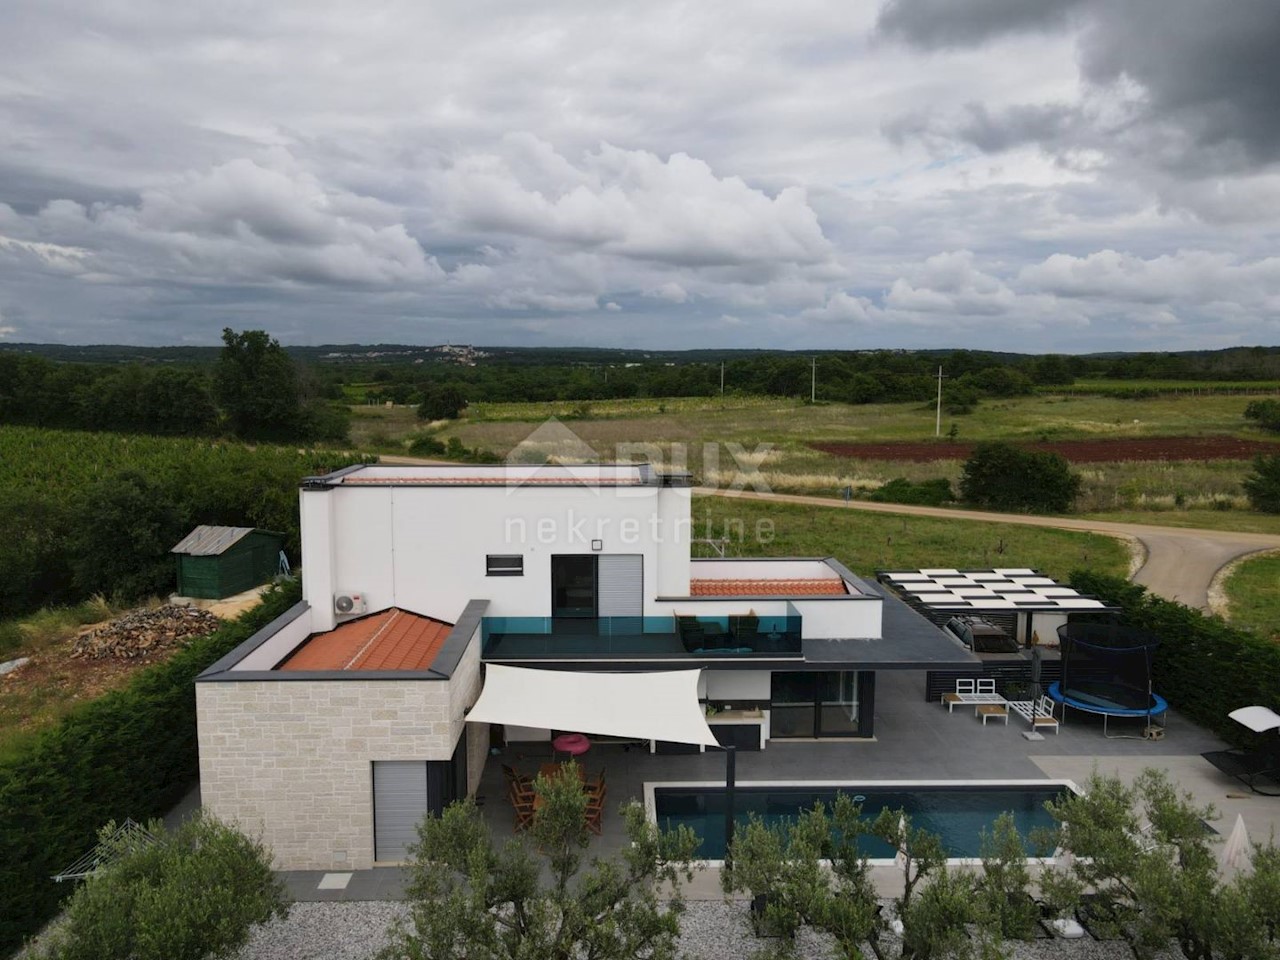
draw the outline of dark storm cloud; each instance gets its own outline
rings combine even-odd
[[[876,27],[882,34],[900,39],[914,46],[933,49],[979,43],[999,35],[1054,27],[1064,22],[1085,0],[890,0],[881,11]]]
[[[1220,164],[1240,159],[1262,164],[1280,159],[1280,4],[1273,0],[1234,0],[1225,4],[1195,0],[1126,0],[1122,2],[1098,2],[1091,6],[1091,19],[1080,40],[1082,74],[1096,84],[1109,84],[1125,78],[1140,84],[1147,95],[1147,120],[1174,123],[1185,131],[1196,146],[1212,153]],[[1233,156],[1237,145],[1245,151],[1243,159]]]
[[[893,136],[950,136],[992,153],[1033,142],[1052,152],[1093,149],[1145,162],[1178,176],[1193,177],[1245,170],[1280,161],[1280,5],[1276,0],[1237,0],[1225,5],[1195,0],[1078,0],[1068,3],[1031,3],[1012,0],[895,0],[883,7],[877,29],[883,34],[923,48],[976,46],[1004,34],[1056,26],[1070,18],[1081,25],[1076,45],[1081,77],[1098,95],[1095,102],[1018,105],[997,110],[973,103],[959,119],[917,114],[889,120],[884,127]]]

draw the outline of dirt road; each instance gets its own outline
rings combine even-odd
[[[735,496],[833,509],[852,509],[882,513],[949,518],[960,520],[1018,524],[1090,532],[1138,539],[1146,549],[1147,559],[1133,579],[1161,596],[1204,610],[1209,610],[1208,591],[1215,575],[1223,566],[1240,557],[1260,551],[1280,549],[1280,535],[1166,527],[1065,517],[1035,516],[858,501],[845,502],[827,498],[782,494],[726,491],[699,487],[696,492],[701,495]]]

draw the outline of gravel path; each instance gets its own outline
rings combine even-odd
[[[366,960],[387,943],[386,930],[393,921],[408,915],[404,902],[311,902],[294,904],[287,918],[260,927],[236,960]],[[727,957],[745,960],[768,943],[750,936],[746,924],[747,906],[744,902],[690,901],[682,926],[680,953],[701,960],[722,960]],[[1044,940],[1008,945],[1011,960],[1129,960],[1131,954],[1119,942],[1099,943],[1087,937],[1076,941]],[[834,956],[826,940],[805,929],[799,937],[799,956],[804,960],[824,960]],[[896,943],[885,943],[887,957],[897,956]]]

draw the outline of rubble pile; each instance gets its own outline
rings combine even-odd
[[[85,633],[74,641],[70,656],[74,658],[97,659],[135,659],[145,657],[174,646],[179,646],[189,639],[211,633],[219,627],[221,622],[217,617],[207,611],[192,607],[168,605],[151,610],[145,609],[133,611],[119,618]]]

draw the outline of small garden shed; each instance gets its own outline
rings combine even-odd
[[[285,534],[254,528],[202,525],[197,527],[170,551],[177,556],[179,595],[207,599],[219,599],[240,593],[271,580],[279,570],[279,556],[285,540]]]

